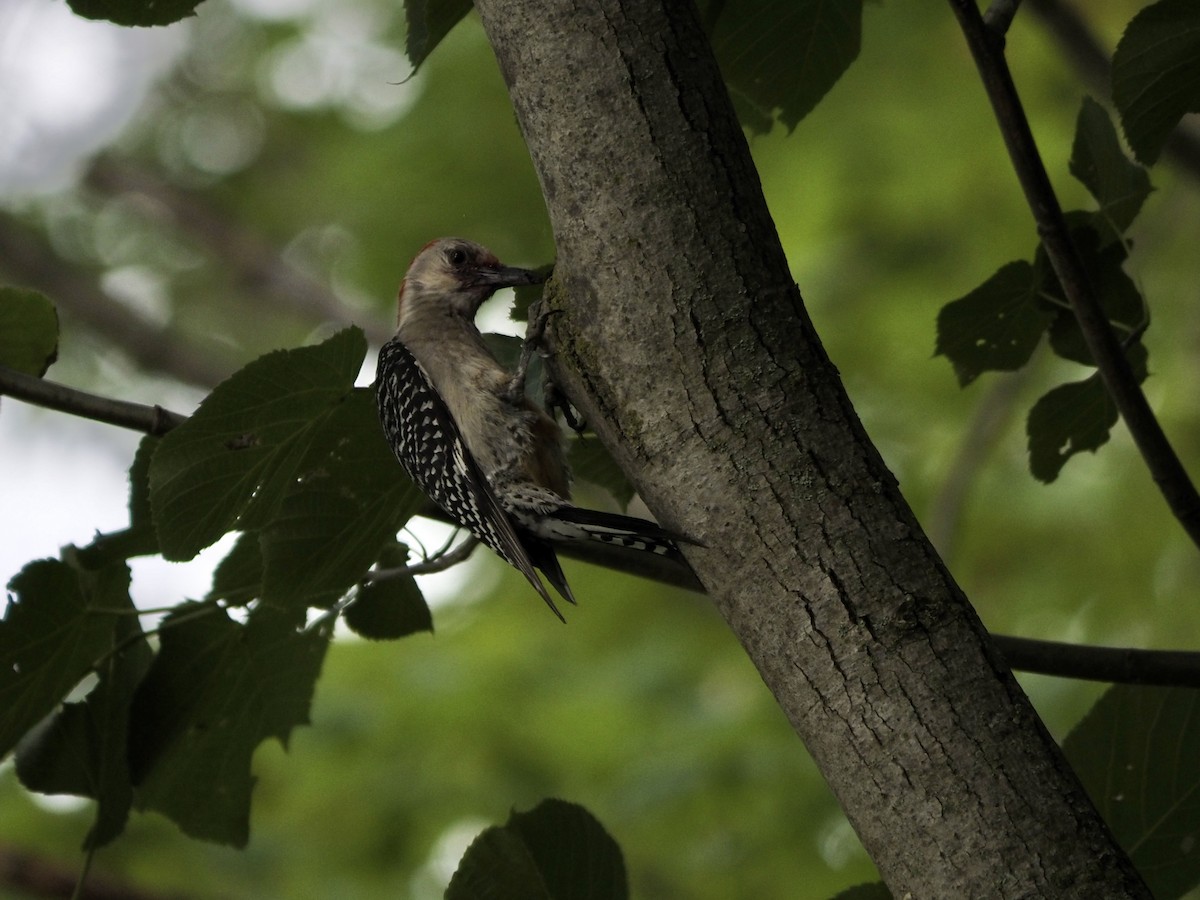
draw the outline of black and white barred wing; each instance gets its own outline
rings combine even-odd
[[[385,344],[380,352],[376,387],[378,411],[385,435],[397,458],[415,484],[453,519],[525,575],[547,602],[554,607],[507,515],[499,503],[489,483],[468,449],[452,416],[423,369],[405,345],[395,338]]]

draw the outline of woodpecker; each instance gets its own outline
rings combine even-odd
[[[681,559],[676,536],[651,522],[631,517],[583,509],[570,502],[570,479],[559,425],[525,395],[522,382],[502,366],[488,348],[473,320],[481,304],[500,288],[539,283],[543,277],[532,271],[505,266],[486,248],[461,238],[443,238],[425,245],[413,260],[399,290],[396,334],[380,350],[376,387],[377,407],[385,436],[408,475],[447,515],[521,572],[559,618],[564,619],[535,570],[539,569],[566,601],[575,602],[557,559],[555,546],[570,542],[597,541]]]

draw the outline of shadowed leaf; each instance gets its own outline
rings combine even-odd
[[[967,295],[944,306],[938,314],[936,355],[945,355],[953,365],[961,385],[971,384],[983,371],[1010,371],[1020,368],[1028,361],[1054,314],[1039,301],[1036,270],[1027,261],[1017,261],[1005,265],[985,282]]]
[[[57,357],[59,325],[55,307],[45,296],[35,291],[8,287],[0,287],[0,365],[41,377]]]
[[[1114,102],[1120,114],[1125,135],[1137,158],[1147,165],[1156,161],[1171,132],[1185,113],[1200,112],[1200,5],[1193,0],[1161,0],[1142,10],[1131,20],[1114,53],[1112,74]]]
[[[1085,98],[1078,117],[1070,167],[1071,173],[1086,186],[1100,206],[1098,218],[1105,223],[1105,242],[1119,238],[1134,220],[1152,190],[1148,174],[1143,168],[1128,160],[1121,148],[1108,113],[1092,99]]]
[[[862,0],[731,0],[725,3],[710,2],[702,8],[702,14],[709,23],[712,44],[725,79],[739,109],[751,108],[754,117],[741,116],[742,122],[757,131],[767,131],[776,114],[790,131],[813,109],[858,56],[861,43]]]
[[[109,21],[119,25],[141,27],[167,25],[195,15],[195,9],[202,0],[68,0],[68,5],[74,13],[84,18]]]
[[[1120,685],[1109,689],[1067,738],[1062,747],[1077,774],[1116,837],[1159,900],[1173,900],[1195,887],[1200,878],[1200,773],[1194,762],[1200,754],[1200,692],[1188,689]]]
[[[1085,450],[1094,451],[1108,441],[1111,428],[1118,420],[1118,411],[1098,374],[1081,381],[1062,385],[1053,389],[1039,399],[1030,412],[1026,425],[1032,475],[1048,484],[1056,479],[1063,466],[1070,457]],[[1141,380],[1146,374],[1146,350],[1139,342],[1127,351],[1136,376]]]
[[[138,808],[157,810],[172,819],[187,835],[242,847],[248,841],[250,798],[254,783],[250,763],[256,746],[271,736],[286,744],[293,727],[307,723],[310,702],[329,638],[327,630],[297,631],[292,620],[267,609],[256,611],[245,625],[235,622],[219,607],[188,603],[166,617],[161,628],[161,648],[134,698],[130,731],[130,758]]]
[[[186,561],[234,527],[243,513],[255,513],[257,522],[269,521],[296,474],[296,470],[307,451],[313,427],[350,392],[367,347],[360,329],[350,327],[317,346],[271,353],[254,361],[215,388],[190,419],[164,437],[150,464],[149,483],[153,516],[164,558]]]
[[[504,826],[488,828],[470,845],[446,891],[446,900],[473,900],[483,897],[500,900],[622,900],[628,897],[627,877],[620,849],[595,818],[582,807],[562,800],[551,799],[542,802],[528,813],[514,813]]]

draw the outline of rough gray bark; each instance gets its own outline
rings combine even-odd
[[[614,0],[575,4],[550,0],[477,0],[541,180],[558,244],[554,331],[560,378],[661,521],[704,542],[687,556],[819,766],[896,897],[1143,897],[1149,894],[1099,817],[921,530],[854,413],[805,313],[766,208],[753,164],[690,1]]]

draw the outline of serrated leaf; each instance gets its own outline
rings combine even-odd
[[[1140,11],[1130,22],[1113,55],[1113,100],[1120,114],[1125,135],[1138,160],[1148,165],[1157,159],[1171,132],[1185,113],[1200,112],[1200,5],[1193,0],[1161,0]]]
[[[401,528],[426,500],[406,476],[381,433],[373,389],[356,389],[312,431],[310,449],[284,499],[275,520],[261,533],[264,602],[285,606],[322,605],[337,598],[360,580]]]
[[[1200,693],[1193,689],[1118,685],[1109,689],[1065,740],[1063,749],[1096,806],[1157,899],[1170,900],[1188,892],[1200,881],[1200,855],[1194,851],[1200,843],[1200,771],[1194,763],[1200,752]]]
[[[45,296],[36,291],[0,286],[0,365],[41,377],[57,357],[58,337],[58,319],[55,307]]]
[[[404,0],[407,25],[406,52],[415,72],[450,31],[473,7],[471,0]]]
[[[109,21],[119,25],[135,27],[162,26],[170,24],[195,15],[195,8],[203,0],[68,0],[68,5],[74,13],[84,18]]]
[[[9,582],[8,589],[16,594],[8,601],[0,628],[0,737],[0,757],[6,755],[27,731],[50,713],[81,680],[110,647],[117,616],[103,612],[113,600],[112,583],[84,584],[75,568],[60,560],[42,560],[29,563]]]
[[[393,640],[422,631],[434,631],[430,610],[412,575],[402,575],[368,583],[359,588],[353,601],[345,610],[343,618],[347,626],[360,636],[369,640]]]
[[[962,386],[969,384],[985,371],[1010,371],[1020,368],[1028,361],[1054,315],[1039,300],[1037,271],[1029,262],[1017,261],[1005,265],[980,286],[965,296],[945,305],[938,314],[935,355],[945,355],[951,362]]]
[[[1107,112],[1091,98],[1085,98],[1078,117],[1072,155],[1069,166],[1071,173],[1085,186],[1100,205],[1099,218],[1107,224],[1106,241],[1119,238],[1134,220],[1152,189],[1147,171],[1126,158]]]
[[[1101,240],[1089,217],[1089,225],[1072,227],[1071,237],[1101,307],[1108,321],[1114,325],[1118,337],[1124,339],[1142,326],[1147,313],[1144,301],[1135,285],[1121,267],[1126,255],[1124,246],[1119,241],[1101,246]],[[1077,320],[1047,259],[1043,248],[1039,246],[1035,266],[1041,274],[1041,293],[1058,301],[1049,331],[1051,349],[1061,357],[1088,365],[1094,365],[1092,354],[1085,341]]]
[[[85,848],[104,846],[123,831],[132,800],[127,741],[130,708],[136,686],[149,667],[152,656],[128,594],[129,576],[127,566],[113,566],[109,572],[80,574],[105,596],[105,605],[125,612],[117,617],[105,660],[98,669],[99,681],[82,702],[69,703],[27,735],[17,747],[16,770],[23,784],[30,790],[53,794],[66,793],[97,799],[97,818],[84,843]]]
[[[130,515],[130,526],[121,531],[97,535],[91,544],[77,550],[80,563],[87,568],[97,569],[117,561],[158,553],[158,539],[153,523],[149,496],[148,475],[150,461],[160,441],[156,436],[146,436],[141,441],[129,471],[130,493],[129,505]]]
[[[296,468],[306,453],[309,433],[352,388],[367,347],[361,330],[349,327],[318,346],[275,352],[255,360],[216,388],[188,421],[166,435],[150,463],[149,478],[151,506],[163,556],[170,560],[188,560],[234,527],[253,502],[259,510],[273,510],[294,478]]]
[[[545,800],[528,813],[514,813],[503,827],[488,828],[469,846],[447,889],[446,900],[538,900],[624,900],[629,896],[626,872],[620,848],[591,814],[578,805],[555,799]]]
[[[568,460],[572,471],[575,475],[607,490],[624,510],[636,492],[620,468],[598,439],[594,437],[577,436],[568,444]]]
[[[205,599],[211,600],[223,600],[232,605],[245,605],[262,595],[263,563],[259,535],[253,532],[241,533],[230,551],[214,569],[212,588]]]
[[[190,836],[241,847],[248,841],[250,799],[254,781],[250,768],[254,749],[264,740],[273,736],[285,745],[294,726],[307,723],[312,694],[329,640],[328,630],[298,631],[293,619],[265,610],[256,611],[245,625],[232,621],[220,607],[191,604],[177,608],[162,624],[160,650],[134,697],[130,733],[130,760],[138,808],[161,811]]]
[[[1111,429],[1118,419],[1118,411],[1098,373],[1090,378],[1056,387],[1040,398],[1030,412],[1026,427],[1032,475],[1046,483],[1054,482],[1068,458],[1082,451],[1094,451],[1108,441]],[[1127,350],[1133,370],[1140,380],[1146,376],[1146,350],[1139,342]]]
[[[729,90],[757,113],[753,120],[742,123],[751,126],[778,117],[790,131],[813,109],[858,56],[861,44],[862,0],[731,0],[722,4],[710,3],[704,12],[709,20],[716,11],[716,19],[711,28],[711,41]]]

